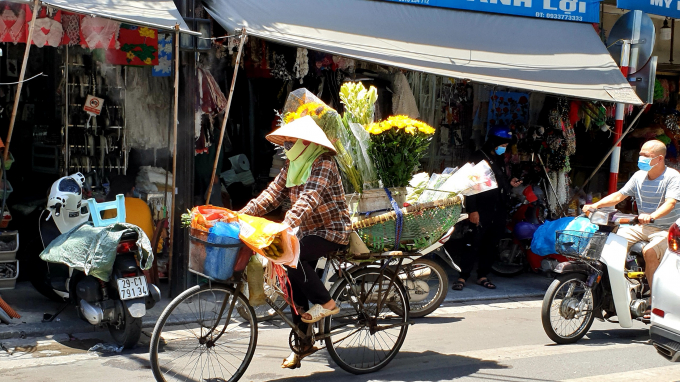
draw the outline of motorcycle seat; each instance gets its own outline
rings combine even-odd
[[[120,241],[137,241],[139,237],[138,233],[135,231],[127,231],[121,236]]]
[[[633,254],[637,256],[642,256],[644,247],[650,243],[646,241],[638,241],[630,247],[629,254]]]

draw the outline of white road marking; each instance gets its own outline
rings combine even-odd
[[[542,304],[542,300],[535,301],[519,301],[495,303],[485,304],[481,304],[446,306],[441,307],[428,316],[437,317],[447,317],[453,315],[470,312],[485,311],[489,311],[510,309],[533,308],[540,308]]]
[[[661,382],[671,382],[680,381],[680,365],[676,365],[672,366],[668,366],[655,368],[636,370],[618,373],[604,375],[592,376],[582,378],[563,380],[563,382],[585,382],[589,381],[608,382],[616,382],[628,380],[650,381]]]

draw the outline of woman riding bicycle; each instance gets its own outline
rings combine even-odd
[[[257,198],[249,202],[239,213],[255,216],[262,216],[278,207],[286,196],[290,198],[292,206],[285,216],[284,223],[294,229],[299,229],[297,235],[300,239],[300,260],[297,268],[287,267],[294,302],[299,309],[293,309],[293,322],[305,332],[307,324],[314,323],[325,317],[338,313],[339,309],[315,271],[317,260],[326,254],[342,249],[348,244],[351,231],[351,223],[339,172],[332,155],[336,155],[336,150],[323,131],[310,116],[306,116],[283,126],[266,137],[270,142],[284,147],[288,160],[277,177]],[[283,362],[282,367],[289,368],[299,368],[301,357],[294,352]],[[309,309],[308,300],[315,304]]]

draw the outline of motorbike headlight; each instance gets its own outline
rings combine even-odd
[[[608,225],[609,221],[609,214],[604,212],[598,211],[593,213],[590,219],[591,223],[595,224],[596,225]]]

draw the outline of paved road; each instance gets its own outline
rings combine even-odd
[[[375,374],[357,377],[347,374],[335,366],[324,351],[307,358],[300,370],[280,370],[279,363],[288,354],[287,343],[288,330],[278,328],[276,323],[262,325],[256,354],[244,381],[431,381],[584,381],[612,381],[629,380],[652,381],[680,381],[680,364],[673,364],[660,357],[648,343],[646,326],[640,325],[626,331],[613,324],[596,322],[589,335],[576,345],[558,346],[551,344],[543,332],[539,318],[540,300],[519,301],[500,300],[493,302],[473,302],[445,305],[430,317],[418,320],[410,329],[405,343],[398,357],[386,368]],[[122,354],[103,354],[86,351],[93,345],[107,340],[106,333],[90,333],[86,335],[64,336],[49,338],[1,341],[0,373],[6,381],[96,381],[111,382],[152,380],[145,346]]]

